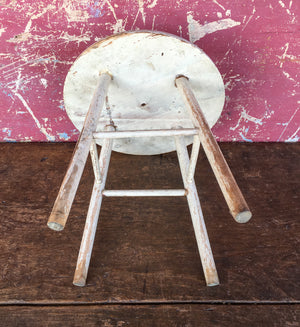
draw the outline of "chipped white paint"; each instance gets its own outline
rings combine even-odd
[[[95,181],[98,183],[102,182],[101,181],[101,176],[99,162],[97,145],[94,139],[93,138],[90,148],[90,154],[93,167],[95,177]]]
[[[226,9],[225,15],[228,17],[232,16],[231,15],[231,11],[229,8],[227,11]]]
[[[252,216],[247,204],[236,182],[224,157],[214,137],[198,102],[192,90],[189,82],[187,78],[183,76],[176,78],[176,86],[184,99],[192,120],[197,128],[199,128],[199,138],[208,160],[216,178],[232,215],[235,220],[240,223],[246,223]]]
[[[283,48],[284,48],[284,52],[281,57],[280,55],[279,57],[281,60],[280,64],[280,68],[282,68],[285,58],[288,57],[287,54],[287,52],[289,48],[289,43],[287,42]]]
[[[64,90],[64,96],[66,111],[75,126],[81,130],[95,87],[98,73],[102,71],[107,71],[111,73],[113,78],[108,91],[107,108],[101,115],[98,125],[97,131],[101,131],[107,123],[113,121],[118,131],[127,130],[190,128],[194,127],[189,117],[183,101],[175,86],[174,81],[177,74],[183,74],[189,77],[192,86],[198,99],[201,103],[205,114],[210,126],[214,125],[221,113],[224,102],[224,85],[220,74],[211,60],[198,48],[185,40],[165,34],[144,31],[136,33],[125,33],[105,39],[90,47],[75,61],[66,78]],[[113,150],[124,153],[149,155],[174,151],[175,147],[172,137],[158,138],[154,140],[147,138],[115,140]],[[192,143],[192,137],[186,137],[186,144]]]
[[[31,109],[25,100],[20,93],[15,93],[15,97],[16,95],[22,103],[25,108],[32,117],[40,131],[45,135],[48,141],[55,141],[55,137],[51,135],[46,131],[45,126],[44,128],[36,117]]]
[[[280,4],[282,8],[284,8],[289,15],[291,15],[291,13],[289,9],[291,7],[287,8],[286,6],[282,0],[279,0],[279,4]],[[290,1],[290,3],[290,7],[292,4]]]
[[[287,78],[288,79],[296,83],[297,86],[298,83],[295,79],[291,77],[289,73],[285,71],[282,71],[283,73]]]
[[[118,19],[116,15],[114,7],[112,6],[109,0],[105,0],[105,2],[108,6],[110,10],[113,15],[115,20],[118,21]]]
[[[47,88],[48,86],[48,82],[45,78],[41,78],[40,81],[44,88]]]
[[[89,0],[75,0],[71,1],[67,0],[63,0],[63,3],[61,9],[65,10],[66,14],[66,17],[69,23],[74,22],[86,22],[89,17],[87,10],[81,10],[84,8],[88,8],[89,2]]]
[[[223,5],[222,5],[218,2],[216,0],[212,0],[214,4],[215,3],[216,4],[225,11],[226,10]]]
[[[282,56],[281,55],[282,62],[280,64],[280,68],[282,68],[283,62],[283,61],[285,58],[289,47],[289,43],[286,43],[284,47],[284,52]]]
[[[142,15],[142,19],[145,26],[145,20],[146,18],[144,8],[144,1],[142,0],[137,0],[138,2],[138,10],[135,17],[134,21],[131,27],[132,30],[136,22],[139,15],[140,14]]]
[[[197,21],[193,18],[192,14],[188,14],[187,17],[189,36],[190,42],[194,43],[206,35],[209,34],[213,33],[217,31],[231,28],[239,25],[242,23],[232,20],[231,18],[227,18],[217,21],[212,22],[202,25]]]
[[[241,112],[240,117],[237,123],[234,127],[230,127],[230,130],[234,131],[235,130],[240,126],[240,124],[243,120],[245,121],[249,121],[255,124],[257,128],[262,125],[264,124],[263,120],[271,117],[274,113],[274,111],[269,109],[266,100],[265,102],[266,110],[262,118],[259,118],[249,115],[249,112],[246,111],[246,109],[239,106],[238,108]]]
[[[187,181],[188,183],[192,183],[194,178],[195,168],[196,170],[196,165],[201,144],[200,139],[198,134],[194,136],[192,150],[190,158],[190,162],[187,175]]]
[[[142,16],[143,23],[145,24],[145,20],[146,18],[144,8],[144,0],[138,0],[138,3],[139,9],[138,9]]]
[[[69,166],[60,189],[50,216],[48,222],[48,227],[58,231],[63,229],[66,223],[81,177],[89,152],[91,143],[93,142],[93,133],[95,131],[100,114],[101,113],[107,92],[108,86],[111,80],[111,75],[104,73],[97,76],[96,86],[92,94],[92,97],[89,102],[89,109],[86,114],[86,118],[78,141]]]
[[[254,5],[253,7],[252,14],[251,14],[245,24],[246,15],[245,18],[244,16],[243,23],[244,24],[242,30],[243,32],[247,26],[252,19],[256,11],[256,9]]]
[[[64,40],[69,43],[70,42],[77,42],[78,45],[82,42],[86,43],[87,42],[91,40],[91,35],[93,34],[86,32],[85,34],[79,35],[70,35],[67,31],[63,31],[60,35],[58,39],[60,39]]]
[[[214,286],[219,284],[219,280],[213,256],[207,232],[199,199],[197,190],[196,185],[194,179],[190,182],[187,181],[188,168],[190,164],[189,156],[185,144],[183,137],[176,137],[175,141],[178,159],[183,181],[185,189],[187,190],[187,199],[196,239],[204,274],[206,280],[207,286]]]
[[[112,14],[116,22],[115,23],[110,25],[110,29],[111,29],[113,34],[119,33],[124,31],[127,23],[127,18],[122,19],[124,18],[119,19],[116,14],[114,7],[112,5],[109,0],[105,0],[104,2],[106,3]],[[95,41],[100,40],[100,38],[95,38]],[[114,6],[117,8],[119,6],[115,4]]]
[[[25,27],[24,32],[6,41],[7,42],[13,43],[17,43],[24,42],[31,38],[36,39],[45,39],[45,37],[41,37],[34,35],[33,36],[31,32],[33,19],[34,20],[35,20],[39,18],[43,15],[49,11],[54,10],[56,7],[53,5],[50,4],[44,8],[40,13],[33,14],[28,21]],[[0,35],[1,37],[1,33]]]
[[[126,22],[124,23],[123,19],[117,19],[116,23],[111,25],[111,28],[113,32],[113,34],[119,33],[124,31],[125,29]]]
[[[152,9],[155,8],[156,4],[157,5],[158,0],[153,0],[153,2],[147,5],[147,9],[148,8]]]
[[[291,116],[289,120],[286,124],[280,135],[281,136],[279,136],[277,141],[280,141],[281,139],[281,138],[285,132],[291,122],[294,118],[299,109],[299,107],[298,107]]]
[[[100,154],[99,163],[100,174],[99,178],[100,182],[95,180],[87,216],[83,235],[79,252],[78,257],[76,268],[73,281],[73,284],[77,286],[84,286],[86,282],[87,275],[93,246],[97,227],[98,220],[102,202],[103,196],[102,192],[103,192],[105,186],[110,160],[112,149],[112,140],[106,139],[103,144]]]
[[[156,15],[153,15],[152,25],[151,29],[153,32],[155,24]]]
[[[37,13],[31,16],[25,28],[24,33],[29,33],[31,29],[32,23],[33,20],[37,19],[43,15],[47,12],[55,9],[57,7],[54,5],[50,4],[44,8],[40,13]]]
[[[6,31],[7,27],[1,27],[0,30],[0,38],[5,31]]]
[[[7,40],[6,42],[13,43],[18,43],[26,41],[33,36],[31,35],[33,34],[25,32],[27,33],[22,33],[18,35]]]
[[[297,135],[300,130],[300,127],[297,127],[299,128],[295,131],[296,132],[292,134],[285,142],[298,142],[300,139],[300,135]]]

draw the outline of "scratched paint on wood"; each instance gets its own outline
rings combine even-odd
[[[295,142],[300,140],[299,80],[300,46],[299,17],[300,7],[299,0],[253,0],[248,2],[228,0],[195,1],[181,0],[166,1],[160,0],[138,0],[134,1],[108,0],[62,0],[50,1],[46,0],[4,1],[0,4],[0,141],[76,141],[79,134],[67,115],[64,107],[62,91],[65,77],[72,63],[85,48],[104,37],[121,31],[147,29],[168,32],[189,40],[204,50],[214,62],[222,74],[226,89],[226,100],[223,112],[213,131],[219,141],[278,141]]]

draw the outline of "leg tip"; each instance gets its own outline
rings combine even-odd
[[[235,220],[239,223],[244,223],[248,222],[251,218],[252,217],[252,213],[248,210],[240,212],[236,215]]]
[[[82,277],[78,278],[77,278],[73,280],[73,285],[82,287],[86,285],[86,279]]]
[[[64,228],[64,226],[56,222],[48,222],[47,225],[50,229],[57,231],[62,231]]]

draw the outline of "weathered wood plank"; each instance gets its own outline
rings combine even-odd
[[[253,212],[253,218],[248,224],[240,225],[229,219],[228,209],[203,153],[201,151],[195,177],[221,285],[214,288],[206,288],[187,204],[185,198],[104,198],[86,288],[78,288],[71,285],[94,177],[91,163],[87,165],[65,230],[57,234],[46,227],[47,219],[74,148],[74,144],[0,144],[0,176],[1,180],[0,197],[1,233],[0,246],[1,250],[0,303],[69,303],[78,302],[191,300],[204,301],[292,301],[299,300],[299,266],[297,262],[299,247],[299,178],[300,144],[221,144],[221,148]],[[145,157],[130,156],[113,153],[107,183],[107,188],[183,188],[176,153]]]
[[[135,305],[125,305],[119,306],[103,305],[93,306],[73,306],[51,307],[19,307],[9,306],[0,308],[0,326],[20,326],[24,327],[47,326],[70,326],[74,327],[79,326],[83,326],[87,327],[94,326],[119,327],[132,326],[168,326],[229,326],[233,327],[248,326],[268,327],[297,326],[300,320],[299,306],[291,305],[278,305],[280,306],[266,305],[257,306],[251,305],[243,306],[237,305],[233,306],[219,305],[149,305],[145,306]]]

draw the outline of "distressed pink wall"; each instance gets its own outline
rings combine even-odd
[[[300,43],[299,24],[300,0],[213,0],[199,1],[177,0],[172,1],[154,0],[117,0],[113,1],[65,0],[23,0],[8,1],[2,0],[0,12],[0,141],[75,141],[79,134],[65,113],[62,97],[63,83],[67,72],[74,59],[87,47],[102,37],[125,30],[151,29],[163,31],[179,35],[193,42],[205,51],[215,63],[223,76],[226,87],[226,102],[222,116],[213,129],[214,133],[220,141],[299,141],[300,134],[299,129],[300,116],[299,105],[299,51]]]

